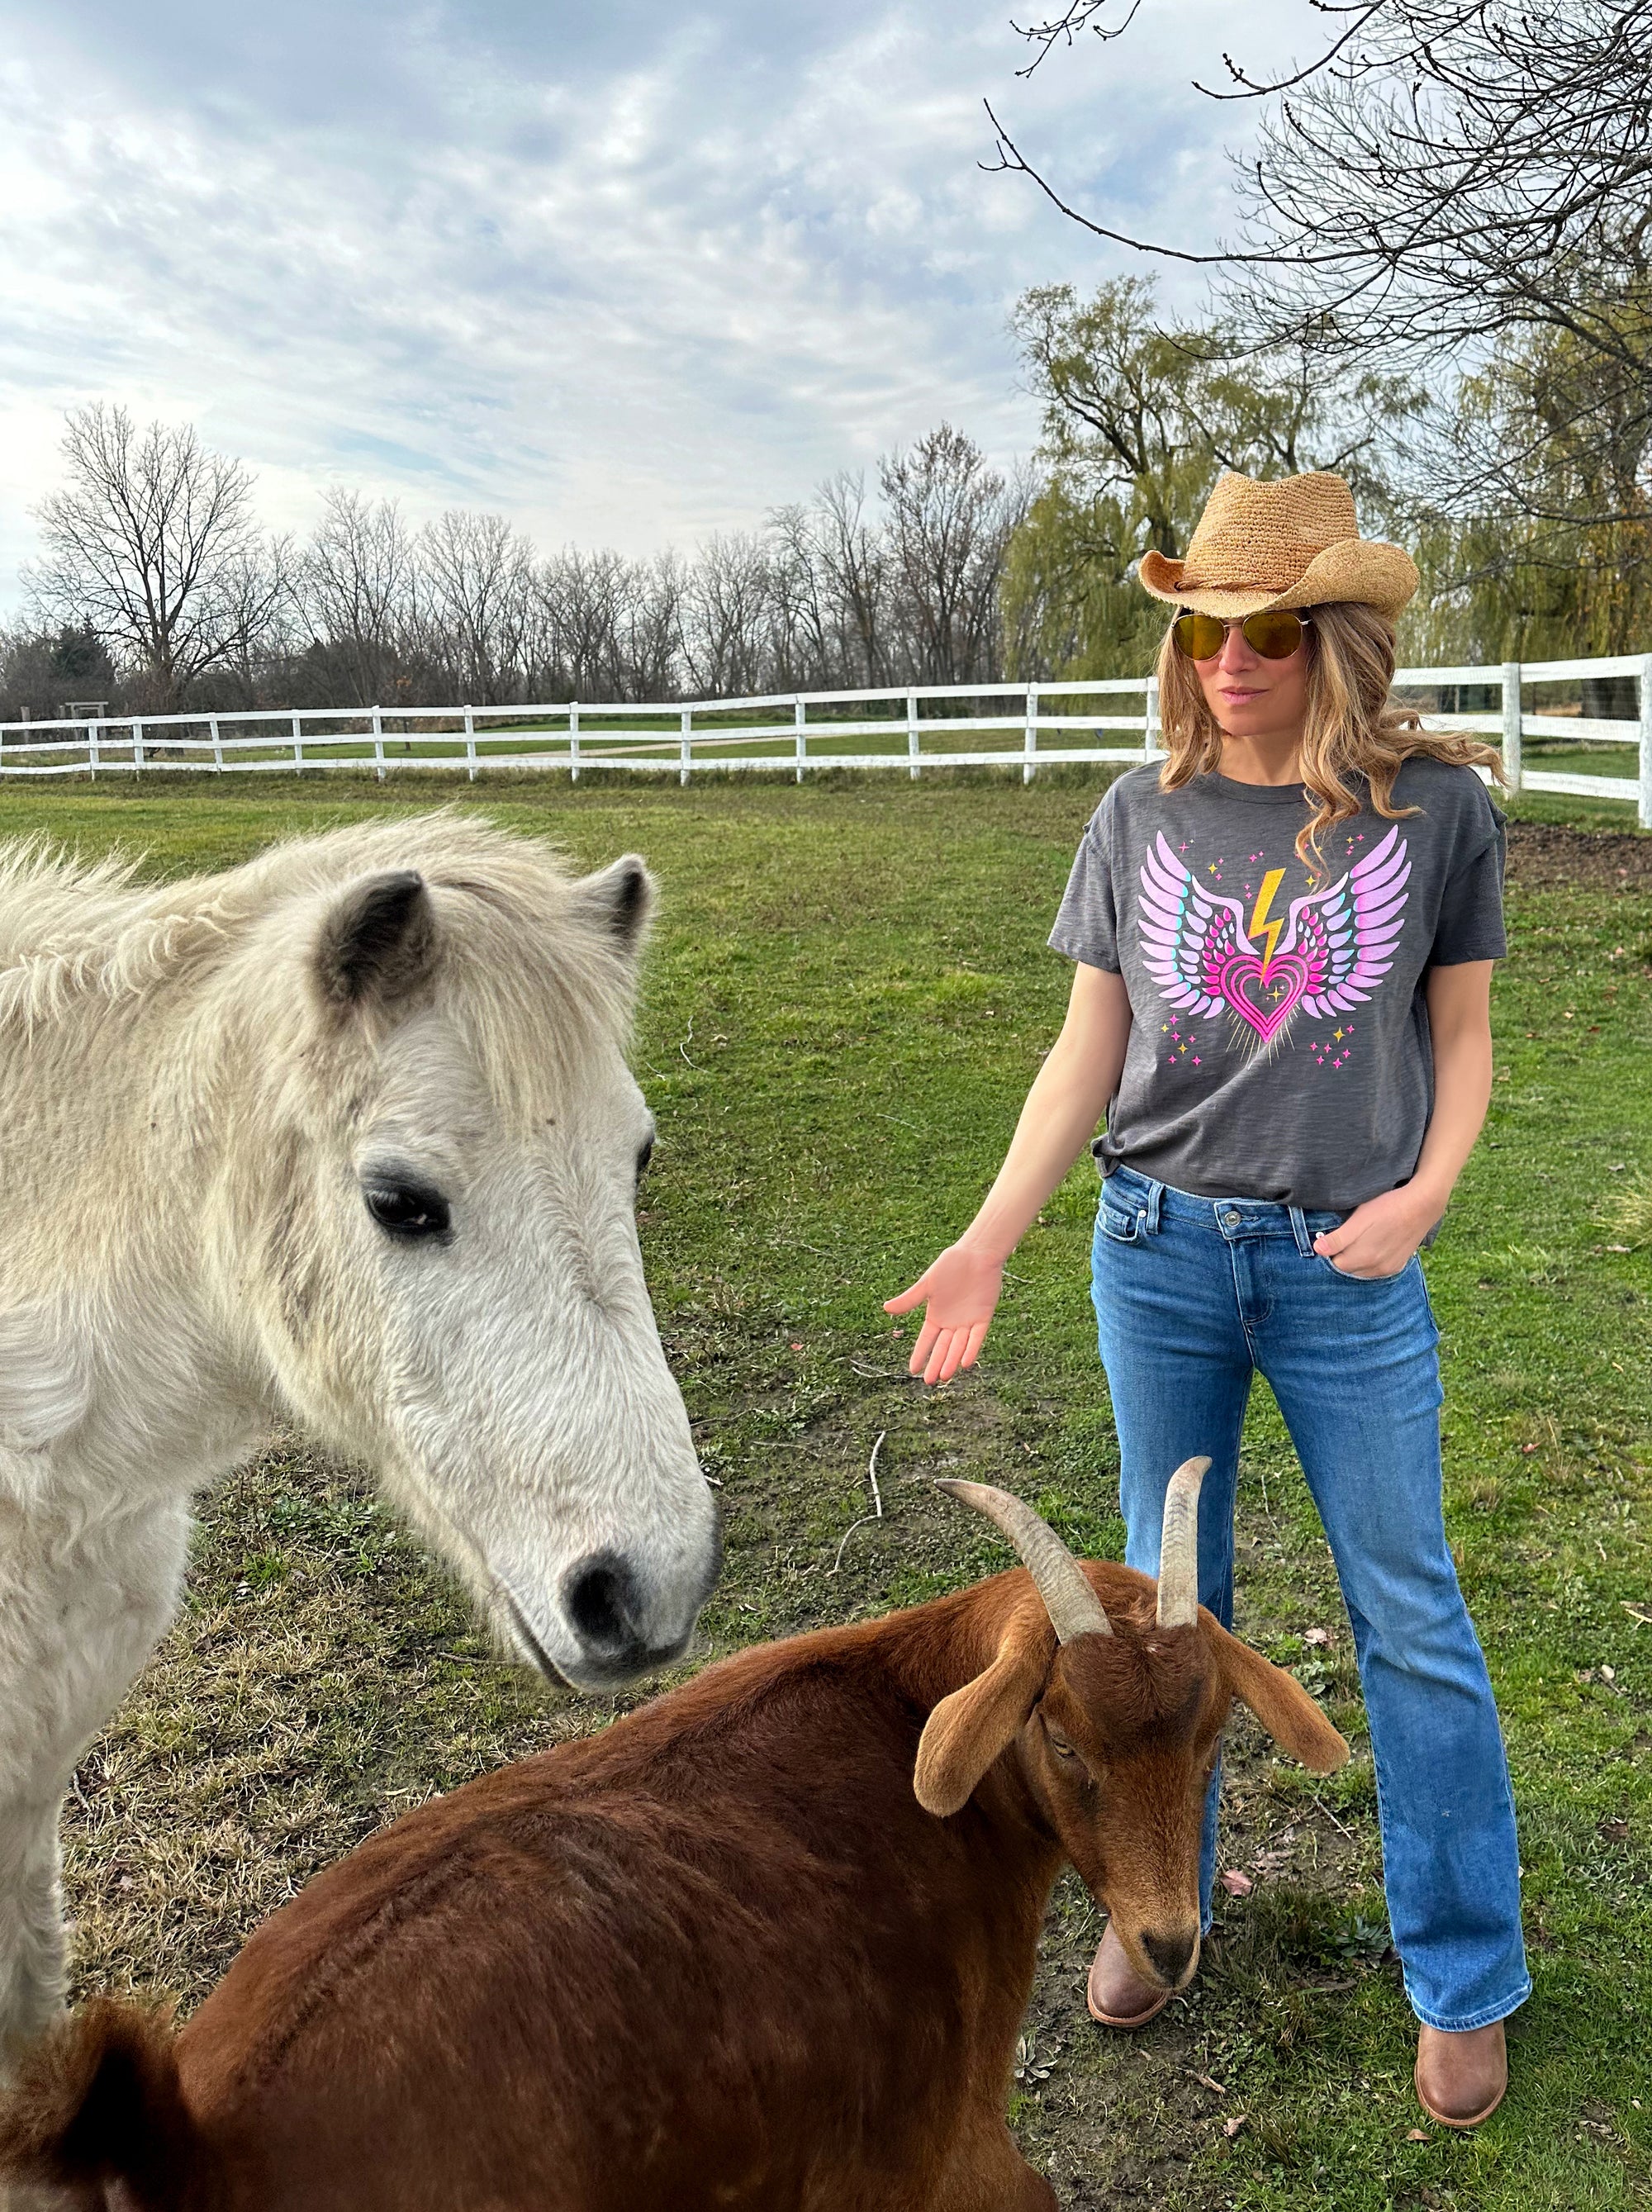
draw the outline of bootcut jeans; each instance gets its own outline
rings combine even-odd
[[[1388,1279],[1344,1275],[1311,1244],[1344,1217],[1242,1197],[1203,1200],[1119,1166],[1104,1181],[1093,1248],[1093,1289],[1101,1349],[1120,1438],[1127,1564],[1157,1575],[1163,1498],[1171,1472],[1194,1454],[1211,1457],[1199,1505],[1200,1599],[1225,1626],[1231,1623],[1234,1577],[1233,1521],[1241,1429],[1254,1372],[1265,1376],[1281,1409],[1329,1540],[1352,1630],[1371,1737],[1391,1929],[1412,2007],[1421,2021],[1449,2032],[1473,2029],[1501,2020],[1528,1996],[1513,1805],[1499,1725],[1483,1656],[1460,1590],[1442,1522],[1438,1337],[1418,1261]],[[1209,1925],[1219,1774],[1206,1804],[1200,1903]]]

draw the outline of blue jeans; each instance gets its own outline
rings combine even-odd
[[[1342,1218],[1252,1199],[1200,1200],[1121,1166],[1104,1182],[1092,1256],[1100,1347],[1119,1431],[1127,1563],[1155,1575],[1168,1476],[1188,1455],[1210,1455],[1199,1514],[1200,1597],[1225,1626],[1232,1620],[1234,1508],[1241,1431],[1254,1371],[1264,1374],[1279,1405],[1330,1542],[1355,1641],[1375,1763],[1390,1926],[1415,2014],[1436,2028],[1466,2031],[1501,2020],[1530,1994],[1521,1929],[1519,1869],[1512,1800],[1497,1714],[1483,1656],[1460,1591],[1442,1523],[1438,1338],[1418,1260],[1389,1279],[1344,1276],[1312,1249],[1312,1238]],[[1206,1924],[1215,1867],[1216,1781],[1207,1809],[1200,1884]]]

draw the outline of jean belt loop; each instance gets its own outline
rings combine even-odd
[[[1160,1230],[1162,1208],[1165,1188],[1163,1182],[1154,1180],[1150,1182],[1147,1196],[1145,1227],[1149,1234],[1157,1234]]]
[[[1289,1209],[1290,1218],[1298,1251],[1304,1256],[1311,1256],[1313,1253],[1313,1240],[1308,1227],[1304,1212],[1302,1207],[1293,1205]]]

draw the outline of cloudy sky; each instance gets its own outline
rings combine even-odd
[[[256,10],[211,0],[0,0],[0,607],[34,540],[27,509],[53,482],[63,410],[96,397],[198,428],[252,465],[271,524],[304,531],[330,482],[398,495],[416,519],[456,502],[507,511],[543,542],[611,543],[634,552],[760,520],[766,508],[949,417],[1007,460],[1036,436],[1004,323],[1022,288],[1063,277],[1085,285],[1130,263],[1064,222],[1026,180],[982,172],[992,147],[982,95],[1071,192],[1106,218],[1206,234],[1222,222],[1229,192],[1222,153],[1245,120],[1188,88],[1194,70],[1216,81],[1224,43],[1269,66],[1315,43],[1309,0],[1147,1],[1128,37],[1054,56],[1025,83],[1014,0],[703,1],[574,0],[270,0]]]

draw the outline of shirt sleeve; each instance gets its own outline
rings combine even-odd
[[[1467,857],[1455,864],[1442,896],[1430,965],[1455,965],[1506,957],[1507,947],[1503,914],[1503,886],[1506,854],[1505,817],[1488,801],[1485,807],[1491,817],[1490,836],[1480,835],[1471,847]]]
[[[1091,818],[1080,843],[1048,942],[1055,950],[1077,962],[1118,974],[1121,967],[1117,949],[1117,926],[1104,807]]]

